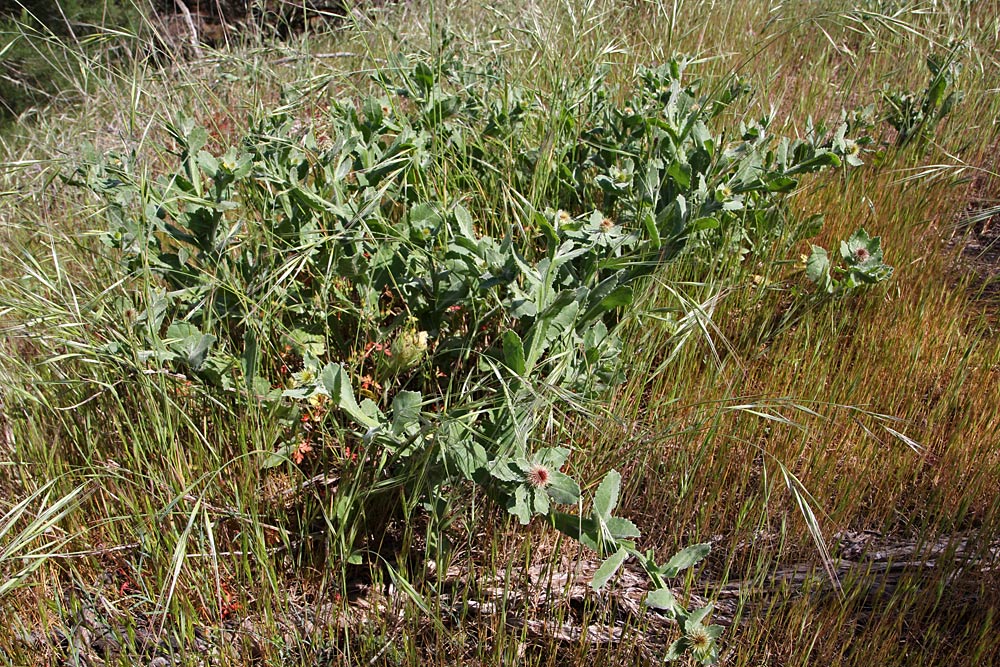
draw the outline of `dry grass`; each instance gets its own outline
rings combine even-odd
[[[863,3],[867,14],[839,2],[470,2],[412,3],[382,10],[377,25],[361,22],[302,42],[304,50],[359,53],[358,58],[290,58],[264,49],[207,55],[203,61],[161,68],[145,62],[115,73],[82,105],[41,110],[4,139],[0,191],[0,322],[9,327],[0,364],[0,513],[56,475],[63,494],[83,483],[93,492],[56,530],[71,541],[32,575],[29,586],[1,599],[0,665],[70,664],[102,628],[120,628],[161,642],[142,659],[172,652],[158,630],[174,634],[180,663],[194,665],[224,638],[234,643],[217,655],[218,664],[643,664],[651,660],[638,641],[599,645],[532,631],[529,621],[597,620],[656,638],[656,628],[616,611],[614,597],[572,605],[557,598],[488,613],[469,612],[489,580],[534,596],[525,583],[531,568],[579,555],[541,528],[518,531],[485,499],[469,494],[442,533],[454,544],[453,558],[430,577],[421,547],[441,535],[420,516],[397,533],[375,573],[337,563],[330,528],[311,521],[332,501],[322,489],[295,490],[299,480],[264,474],[251,454],[275,441],[270,416],[258,410],[235,414],[167,376],[58,380],[60,363],[95,358],[99,352],[74,341],[97,341],[108,314],[88,310],[87,291],[109,281],[92,255],[93,203],[53,177],[80,158],[82,144],[138,151],[155,175],[163,121],[180,108],[210,127],[221,146],[265,110],[284,103],[304,117],[320,116],[326,95],[350,96],[391,51],[430,48],[445,28],[470,53],[502,56],[507,75],[558,97],[557,83],[599,61],[611,64],[614,79],[627,87],[634,67],[684,51],[706,59],[698,69],[711,83],[736,70],[754,85],[754,103],[733,112],[750,117],[774,110],[789,135],[803,132],[806,118],[836,120],[841,109],[875,100],[883,87],[919,90],[926,78],[923,57],[957,37],[967,43],[959,86],[967,94],[925,151],[890,148],[859,170],[810,180],[792,202],[797,214],[827,216],[817,243],[828,246],[861,224],[880,236],[897,273],[886,287],[797,311],[792,289],[805,283],[795,266],[804,244],[765,264],[737,267],[718,282],[706,282],[685,265],[669,266],[638,311],[628,342],[629,380],[611,399],[605,416],[577,420],[574,467],[587,481],[616,466],[627,479],[622,510],[664,554],[693,541],[712,541],[714,554],[680,585],[710,599],[733,580],[764,585],[790,565],[814,566],[817,575],[803,584],[743,588],[726,641],[725,665],[988,665],[1000,660],[997,626],[1000,521],[1000,352],[995,301],[963,263],[961,217],[972,202],[996,199],[1000,75],[997,2]],[[814,537],[788,484],[790,474],[807,490],[824,538],[838,557],[837,534],[871,530],[871,550],[970,539],[979,548],[901,571],[892,586],[855,567],[838,596],[824,580]],[[670,333],[649,314],[653,307],[687,308],[705,303],[704,329],[668,363]],[[438,585],[449,565],[474,570],[456,589]],[[47,646],[58,627],[69,633],[68,649]],[[60,323],[56,329],[25,325],[41,316]],[[917,452],[893,431],[920,445]]]

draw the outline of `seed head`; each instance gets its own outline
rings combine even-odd
[[[697,659],[705,659],[710,653],[713,646],[713,640],[706,627],[700,623],[689,628],[686,634],[689,643],[693,653]]]

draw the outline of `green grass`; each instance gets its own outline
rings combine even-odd
[[[273,414],[251,402],[225,401],[203,386],[110,361],[100,349],[122,325],[114,298],[129,293],[110,254],[94,237],[103,224],[97,200],[59,180],[85,159],[85,145],[133,153],[147,179],[168,169],[166,123],[184,113],[209,129],[212,150],[224,150],[267,112],[280,106],[321,133],[331,98],[360,98],[393,53],[454,54],[530,91],[549,114],[529,130],[547,147],[574,134],[561,118],[582,108],[578,80],[606,63],[615,89],[627,95],[637,66],[689,53],[710,85],[736,72],[752,84],[752,96],[726,112],[728,126],[774,111],[776,133],[802,135],[808,118],[836,122],[842,109],[879,101],[882,88],[920,91],[926,82],[925,56],[960,39],[962,101],[937,129],[930,144],[865,154],[865,167],[810,176],[789,203],[796,216],[824,213],[824,229],[810,242],[829,247],[861,225],[882,237],[892,281],[850,298],[803,302],[793,291],[807,284],[796,265],[808,242],[747,264],[721,257],[712,270],[683,261],[666,265],[634,307],[625,335],[626,383],[586,413],[569,415],[539,439],[574,446],[571,467],[586,487],[614,467],[625,477],[620,513],[632,519],[662,558],[694,542],[712,541],[712,556],[677,582],[678,588],[711,599],[729,581],[747,582],[723,641],[724,660],[733,665],[987,665],[1000,658],[996,635],[1000,396],[997,302],[960,259],[963,214],[970,205],[997,205],[1000,8],[996,2],[579,2],[403,2],[287,44],[208,52],[198,61],[105,60],[69,47],[59,57],[80,71],[73,102],[37,109],[5,133],[0,151],[0,540],[0,589],[24,567],[33,571],[0,599],[0,665],[46,664],[61,649],[23,641],[25,633],[73,632],[87,604],[125,635],[164,630],[186,646],[181,664],[201,664],[195,641],[232,640],[216,660],[228,664],[646,664],[665,630],[624,610],[625,581],[571,606],[571,584],[545,599],[527,584],[531,567],[565,571],[593,557],[539,524],[523,529],[480,492],[459,488],[440,517],[411,506],[382,518],[378,497],[353,534],[331,519],[346,491],[311,482],[293,466],[265,472],[258,463],[281,433]],[[947,545],[935,568],[911,566],[891,588],[862,568],[842,577],[842,596],[825,584],[816,531],[837,558],[837,533],[873,531],[872,550],[903,543]],[[501,230],[551,203],[543,173],[519,197],[503,186],[512,170],[469,187],[459,166],[442,164],[424,190],[443,198],[465,188],[484,225]],[[622,625],[626,641],[604,646],[586,639],[559,641],[529,621],[557,624],[569,618]],[[780,586],[775,572],[804,563],[816,569],[810,584]],[[677,354],[666,314],[695,323]],[[518,157],[493,146],[496,165],[510,170]],[[369,550],[364,565],[344,562],[359,543]],[[131,50],[128,35],[108,35],[108,46]],[[812,525],[803,517],[802,498],[815,514]],[[23,561],[30,549],[50,558]],[[367,537],[366,522],[386,530]],[[892,431],[920,443],[917,452]],[[972,545],[951,558],[963,537]]]

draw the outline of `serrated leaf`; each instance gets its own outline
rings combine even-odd
[[[188,367],[196,371],[201,369],[205,362],[208,352],[217,340],[215,336],[202,333],[197,327],[189,323],[182,322],[171,324],[166,333],[167,339],[171,339],[168,345],[169,349],[179,354]]]
[[[593,504],[594,510],[602,519],[606,521],[610,518],[613,511],[617,505],[621,484],[621,475],[615,470],[609,470],[595,492]]]
[[[579,319],[580,322],[585,323],[610,311],[630,305],[632,303],[634,296],[632,288],[627,285],[619,285],[606,295],[602,297],[599,301],[585,312]]]
[[[706,557],[711,552],[711,545],[707,543],[701,543],[686,547],[674,555],[664,566],[665,576],[670,577],[674,577],[681,571],[690,568]]]
[[[702,623],[704,619],[713,610],[713,605],[709,604],[704,607],[699,608],[689,613],[684,622],[685,631],[690,632],[692,628]]]
[[[399,436],[412,432],[413,427],[419,427],[419,417],[422,404],[422,396],[419,392],[409,391],[400,391],[394,396],[392,404],[392,421],[391,430],[394,435]]]
[[[473,440],[469,440],[455,444],[449,444],[449,454],[457,468],[464,478],[471,481],[477,478],[479,471],[484,469],[488,462],[488,455],[485,449],[478,443]]]
[[[471,241],[476,242],[477,238],[474,231],[473,225],[473,221],[469,212],[465,207],[459,204],[455,206],[453,213],[458,229],[462,236]]]
[[[550,471],[549,483],[545,488],[546,493],[556,502],[563,504],[576,504],[580,496],[580,488],[576,481],[567,475],[557,471]]]
[[[490,473],[492,477],[501,481],[518,483],[523,481],[524,476],[515,462],[509,459],[497,459],[490,466]]]
[[[524,375],[526,371],[524,348],[522,340],[514,330],[508,330],[504,333],[502,342],[505,362],[509,368],[519,375]]]
[[[608,530],[614,538],[618,539],[633,538],[641,537],[641,532],[635,524],[628,519],[620,517],[608,517],[605,521]]]
[[[548,514],[550,507],[549,495],[546,493],[547,489],[544,491],[540,489],[531,488],[532,502],[532,507],[535,514],[543,515],[543,516]]]
[[[268,456],[261,464],[261,469],[270,469],[278,466],[288,461],[292,452],[296,446],[292,445],[282,445],[277,451],[270,454]]]
[[[600,527],[592,518],[584,518],[555,510],[551,515],[554,527],[562,533],[578,541],[584,546],[598,552],[601,546],[598,542],[601,538]]]
[[[600,591],[607,583],[617,572],[625,561],[628,553],[623,547],[606,559],[594,574],[591,586],[594,591]]]
[[[569,456],[570,452],[569,448],[559,447],[554,448],[543,448],[538,450],[532,458],[532,462],[542,465],[552,471],[557,470],[562,467]]]
[[[668,649],[664,657],[664,661],[675,661],[684,656],[690,644],[688,638],[682,637],[673,642]]]
[[[524,485],[520,485],[515,488],[515,492],[512,496],[508,498],[507,507],[508,511],[517,518],[522,525],[527,525],[530,521],[532,515],[529,504],[530,500],[530,492]]]
[[[823,291],[832,292],[833,288],[832,280],[830,274],[830,262],[828,254],[824,248],[815,245],[811,245],[812,251],[807,261],[806,268],[806,276]]]
[[[324,337],[320,335],[312,334],[300,329],[293,329],[285,338],[285,342],[292,347],[294,352],[303,357],[309,355],[318,359],[326,353],[326,342]]]

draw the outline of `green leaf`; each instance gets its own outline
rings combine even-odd
[[[187,366],[195,371],[200,370],[204,364],[209,351],[217,340],[215,336],[207,334],[202,334],[200,330],[192,324],[183,322],[171,324],[166,333],[168,348],[180,355]]]
[[[718,228],[720,224],[719,220],[714,217],[702,217],[696,219],[690,223],[690,227],[691,231],[698,231],[714,229]]]
[[[283,445],[276,451],[270,454],[261,464],[261,468],[265,470],[276,467],[288,461],[296,445]]]
[[[458,230],[464,238],[475,243],[478,241],[474,231],[472,218],[468,210],[459,204],[455,206],[453,213]]]
[[[326,343],[325,339],[322,335],[312,334],[301,329],[294,329],[287,334],[284,338],[284,342],[291,347],[296,354],[303,357],[310,355],[318,359],[326,353]]]
[[[544,488],[546,492],[555,502],[563,504],[576,504],[580,496],[580,488],[576,481],[566,474],[554,470],[550,470],[549,484]]]
[[[548,514],[550,508],[549,495],[540,489],[536,489],[533,487],[530,489],[532,497],[532,507],[535,514],[543,515],[543,516]]]
[[[689,546],[683,549],[673,556],[664,566],[664,574],[668,577],[674,577],[681,571],[690,568],[699,562],[708,555],[711,549],[711,545],[707,543],[702,543]]]
[[[684,622],[685,631],[690,632],[692,628],[702,624],[703,619],[712,611],[714,605],[710,604],[690,612]]]
[[[627,549],[621,548],[604,561],[595,573],[592,581],[591,586],[594,591],[600,591],[617,572],[623,564],[628,555]]]
[[[422,396],[419,392],[409,391],[400,391],[394,396],[392,404],[392,420],[391,429],[393,434],[397,436],[408,435],[419,429],[419,419],[422,402]]]
[[[359,424],[369,428],[379,427],[379,420],[366,412],[357,404],[350,381],[344,368],[338,363],[330,363],[322,371],[320,380],[333,402]]]
[[[640,537],[641,533],[638,528],[631,520],[620,517],[609,517],[605,520],[607,529],[616,540],[623,539]]]
[[[488,455],[485,449],[478,443],[471,439],[457,443],[448,443],[448,455],[464,478],[471,481],[476,479],[479,474],[488,464]]]
[[[830,166],[837,167],[841,166],[841,160],[836,154],[825,149],[820,149],[814,156],[795,165],[786,171],[784,175],[788,176],[803,173],[814,172]]]
[[[605,296],[596,304],[587,310],[587,311],[580,319],[581,322],[587,322],[596,317],[615,309],[630,305],[633,300],[633,291],[631,287],[627,285],[620,285]]]
[[[502,342],[504,355],[507,366],[519,376],[523,376],[526,371],[525,357],[523,343],[521,339],[515,331],[511,329],[504,333]]]
[[[554,448],[543,448],[538,450],[532,457],[532,462],[546,467],[551,471],[555,471],[562,467],[569,456],[570,452],[569,448],[559,447]]]
[[[491,476],[496,479],[505,482],[519,483],[524,481],[524,476],[514,460],[510,459],[497,459],[492,462],[489,467]]]
[[[257,376],[257,372],[261,356],[259,347],[256,335],[252,328],[248,327],[244,333],[244,352],[241,359],[244,376],[246,382],[249,388]]]
[[[508,498],[507,504],[507,508],[509,512],[518,518],[519,522],[523,525],[527,525],[530,521],[532,514],[529,504],[530,500],[530,493],[529,488],[524,485],[520,485],[515,488],[514,495]]]
[[[645,606],[665,611],[670,617],[675,617],[683,612],[682,608],[678,603],[674,595],[668,588],[665,587],[649,592],[644,602]]]
[[[812,251],[807,261],[806,268],[806,274],[808,278],[822,290],[832,294],[833,291],[833,283],[830,273],[830,262],[828,254],[824,248],[815,245],[811,245]]]
[[[650,246],[653,250],[659,249],[662,243],[655,217],[653,216],[651,212],[647,212],[642,219],[648,238]]]
[[[689,641],[686,637],[681,637],[671,644],[664,657],[664,661],[675,661],[683,657],[689,647]]]
[[[565,290],[559,294],[549,307],[540,314],[532,326],[526,339],[526,365],[527,373],[531,371],[551,342],[572,328],[579,311],[579,303],[576,290]]]
[[[767,180],[766,185],[768,191],[775,193],[785,193],[790,192],[796,188],[799,182],[795,179],[784,175],[779,175],[770,178]]]
[[[595,551],[600,551],[601,530],[599,524],[591,518],[586,518],[575,515],[554,511],[551,515],[554,527],[565,535],[580,542],[584,546]]]
[[[604,520],[607,521],[611,516],[613,511],[617,505],[621,484],[621,475],[617,471],[612,469],[607,473],[595,492],[593,503],[595,513]]]

